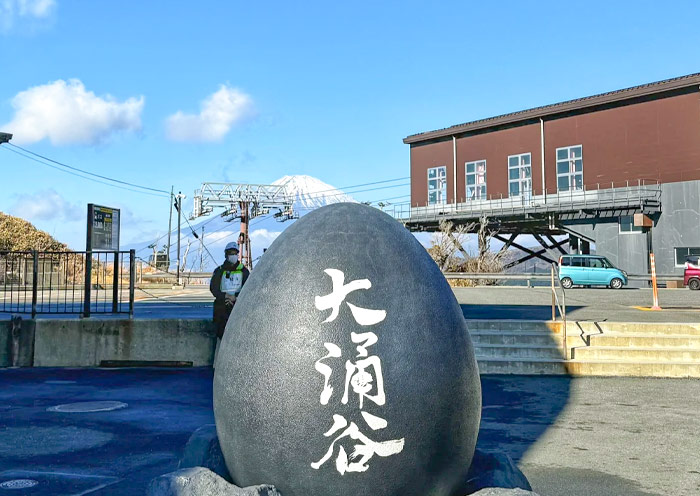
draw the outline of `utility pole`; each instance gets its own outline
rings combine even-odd
[[[245,201],[239,202],[240,222],[240,232],[238,240],[241,261],[248,268],[252,269],[252,258],[249,234],[249,202]]]
[[[172,216],[172,212],[174,200],[174,188],[175,187],[171,186],[170,201],[170,211],[168,229],[168,236],[166,256],[167,258],[168,264],[167,271],[170,267],[170,252],[171,246]]]
[[[204,243],[204,226],[202,226],[201,231],[200,244],[199,251],[200,257],[199,272],[203,272],[203,263]]]
[[[181,239],[181,235],[182,199],[186,197],[180,192],[176,195],[177,203],[176,208],[178,212],[177,242],[177,259],[176,263],[177,273],[177,285],[180,286],[181,285],[180,272],[180,261]]]

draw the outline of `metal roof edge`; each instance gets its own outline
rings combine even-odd
[[[441,129],[410,135],[403,139],[403,143],[411,144],[454,135],[470,131],[505,125],[576,110],[582,110],[588,108],[671,91],[700,84],[700,72],[688,75],[674,78],[581,98],[533,108],[469,122]]]

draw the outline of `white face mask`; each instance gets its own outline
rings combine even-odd
[[[238,256],[236,255],[228,255],[227,258],[228,262],[232,263],[236,263],[238,259]]]

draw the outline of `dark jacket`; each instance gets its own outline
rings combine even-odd
[[[217,302],[223,302],[225,299],[225,293],[221,291],[221,279],[224,271],[232,271],[236,269],[238,262],[234,264],[231,263],[227,260],[220,266],[215,269],[210,282],[210,291],[215,297]],[[242,286],[244,285],[250,273],[248,269],[244,266],[242,269]]]

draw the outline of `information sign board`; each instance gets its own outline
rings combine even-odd
[[[118,209],[92,204],[88,204],[87,241],[86,246],[86,250],[91,251],[119,251],[120,218],[120,210]]]

